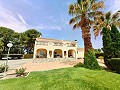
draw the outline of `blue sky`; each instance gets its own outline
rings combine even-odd
[[[42,37],[47,38],[52,38],[64,40],[78,40],[78,45],[79,47],[83,47],[83,41],[81,35],[81,30],[78,29],[74,30],[73,31],[72,26],[68,25],[68,23],[71,17],[67,12],[68,12],[68,6],[70,3],[74,3],[77,1],[75,0],[0,0],[0,26],[4,26],[12,29],[16,31],[17,32],[23,32],[29,29],[33,28],[41,32],[42,33]],[[111,10],[113,12],[118,11],[116,10],[120,9],[120,0],[104,0],[105,2],[106,7],[103,11],[107,11]],[[93,35],[92,34],[92,39],[93,47],[96,48],[100,48],[102,47],[102,43],[101,36],[97,36],[99,37],[95,40]]]

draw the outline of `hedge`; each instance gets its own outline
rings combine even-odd
[[[112,58],[108,60],[109,68],[112,70],[117,71],[115,72],[120,73],[120,58]]]
[[[23,54],[9,54],[9,57],[12,57],[12,59],[22,59],[23,58]],[[2,57],[7,57],[8,54],[2,54],[1,56],[0,54],[1,58],[2,60]]]
[[[33,54],[25,54],[24,57],[24,59],[33,58]]]

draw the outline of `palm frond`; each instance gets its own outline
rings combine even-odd
[[[94,24],[94,21],[92,20],[90,20],[89,24],[92,25]]]
[[[104,16],[101,16],[100,19],[104,22],[105,19]]]
[[[75,29],[79,27],[78,23],[77,23],[73,25],[73,29]]]
[[[115,12],[117,13],[113,14],[112,19],[115,20],[119,18],[120,17],[120,13],[119,12]]]
[[[73,18],[69,21],[69,25],[73,24],[77,21],[75,20],[77,19]]]
[[[81,3],[87,1],[85,0],[77,0],[77,3],[81,5]]]
[[[111,15],[111,11],[110,11],[106,13],[105,16],[105,17],[107,20],[110,19]]]
[[[106,7],[104,6],[104,2],[102,1],[94,3],[91,5],[91,9],[94,11],[98,10],[98,9]]]
[[[82,26],[82,22],[81,21],[78,23],[78,27],[81,27]]]
[[[101,36],[102,32],[102,29],[103,25],[101,24],[97,24],[99,25],[94,25],[93,28],[93,30],[95,38],[100,34]]]
[[[95,11],[95,15],[100,16],[105,14],[101,11]]]
[[[78,15],[74,17],[69,21],[69,25],[73,24],[78,21],[80,20],[81,15]]]
[[[87,13],[89,15],[87,16],[91,18],[95,16],[95,12],[91,12]]]
[[[70,4],[68,7],[68,13],[73,15],[74,8],[74,4]]]
[[[105,14],[101,11],[94,11],[92,12],[86,13],[89,15],[87,16],[91,18],[97,16],[99,17]]]

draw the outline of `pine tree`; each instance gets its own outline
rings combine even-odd
[[[108,28],[103,28],[102,31],[103,35],[102,40],[103,42],[103,46],[104,58],[105,65],[108,66],[108,59],[111,59],[112,55],[111,57],[111,50],[112,52],[111,46],[112,40],[110,34],[110,30],[106,29]]]
[[[112,48],[111,54],[112,58],[120,58],[120,33],[117,28],[116,26],[112,25],[111,30],[111,34],[110,34],[112,41],[111,50]]]

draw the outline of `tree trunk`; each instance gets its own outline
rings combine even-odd
[[[93,49],[92,45],[91,40],[90,28],[91,28],[89,24],[89,19],[84,15],[86,14],[82,14],[81,20],[82,24],[81,26],[82,32],[82,36],[84,43],[84,53],[87,53],[89,49]]]
[[[84,53],[88,52],[89,48],[90,50],[94,48],[92,47],[92,43],[91,43],[91,34],[90,34],[90,30],[88,29],[88,30],[86,30],[86,29],[84,30],[84,28],[82,28],[82,37],[84,42]],[[87,32],[86,32],[87,31]]]

